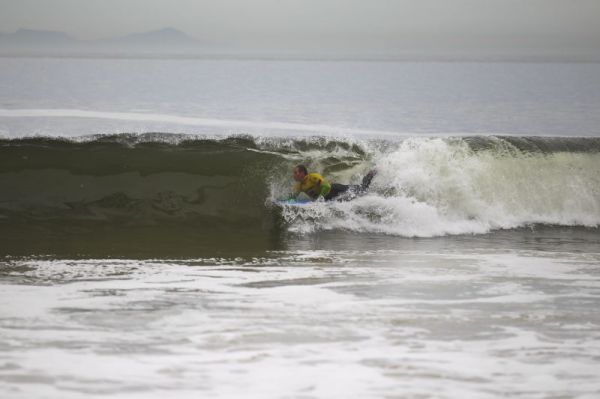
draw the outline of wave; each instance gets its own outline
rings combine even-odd
[[[46,226],[46,230],[58,234],[64,226],[138,226],[187,225],[198,231],[244,231],[251,235],[269,234],[278,229],[301,233],[336,229],[414,237],[427,237],[454,234],[473,234],[537,224],[597,227],[600,222],[600,138],[571,138],[482,136],[437,138],[407,138],[367,140],[341,139],[319,136],[298,139],[244,136],[214,137],[154,133],[89,136],[74,139],[39,137],[0,140],[0,227],[6,236],[24,226]],[[273,206],[273,200],[286,196],[290,190],[292,166],[301,162],[335,182],[356,183],[369,168],[379,170],[369,193],[350,202],[316,203],[300,208]]]

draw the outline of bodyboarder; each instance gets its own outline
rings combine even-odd
[[[376,174],[375,170],[370,171],[364,176],[361,184],[357,185],[348,185],[336,183],[330,183],[319,174],[314,172],[309,173],[305,165],[298,165],[293,168],[293,178],[296,182],[292,195],[294,198],[301,193],[304,193],[314,201],[323,198],[323,200],[328,201],[335,199],[342,199],[345,197],[349,199],[366,191],[371,183],[372,179]]]

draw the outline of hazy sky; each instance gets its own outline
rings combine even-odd
[[[214,41],[309,41],[318,36],[323,40],[358,41],[378,40],[390,43],[410,44],[425,40],[438,44],[475,43],[510,45],[530,41],[535,45],[591,47],[600,47],[600,0],[303,0],[0,0],[0,32],[13,31],[20,27],[64,31],[80,39],[93,39],[167,27],[177,28],[201,40]]]

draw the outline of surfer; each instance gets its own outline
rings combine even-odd
[[[376,174],[375,170],[371,171],[364,176],[361,185],[348,185],[336,183],[329,183],[318,173],[309,173],[305,165],[296,165],[293,170],[293,178],[296,182],[293,195],[295,197],[301,193],[307,194],[313,201],[322,198],[327,201],[337,198],[343,194],[347,194],[349,198],[362,193],[367,190],[373,178]]]

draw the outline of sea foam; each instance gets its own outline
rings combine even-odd
[[[283,214],[293,231],[306,232],[322,229],[344,229],[360,232],[374,232],[405,236],[429,237],[450,234],[484,233],[496,229],[505,229],[537,224],[596,227],[600,222],[600,154],[593,152],[588,153],[565,151],[524,151],[501,140],[485,149],[474,150],[465,139],[416,138],[405,140],[390,149],[384,149],[374,154],[371,164],[378,172],[367,195],[345,202],[314,203],[306,207],[288,207]]]

